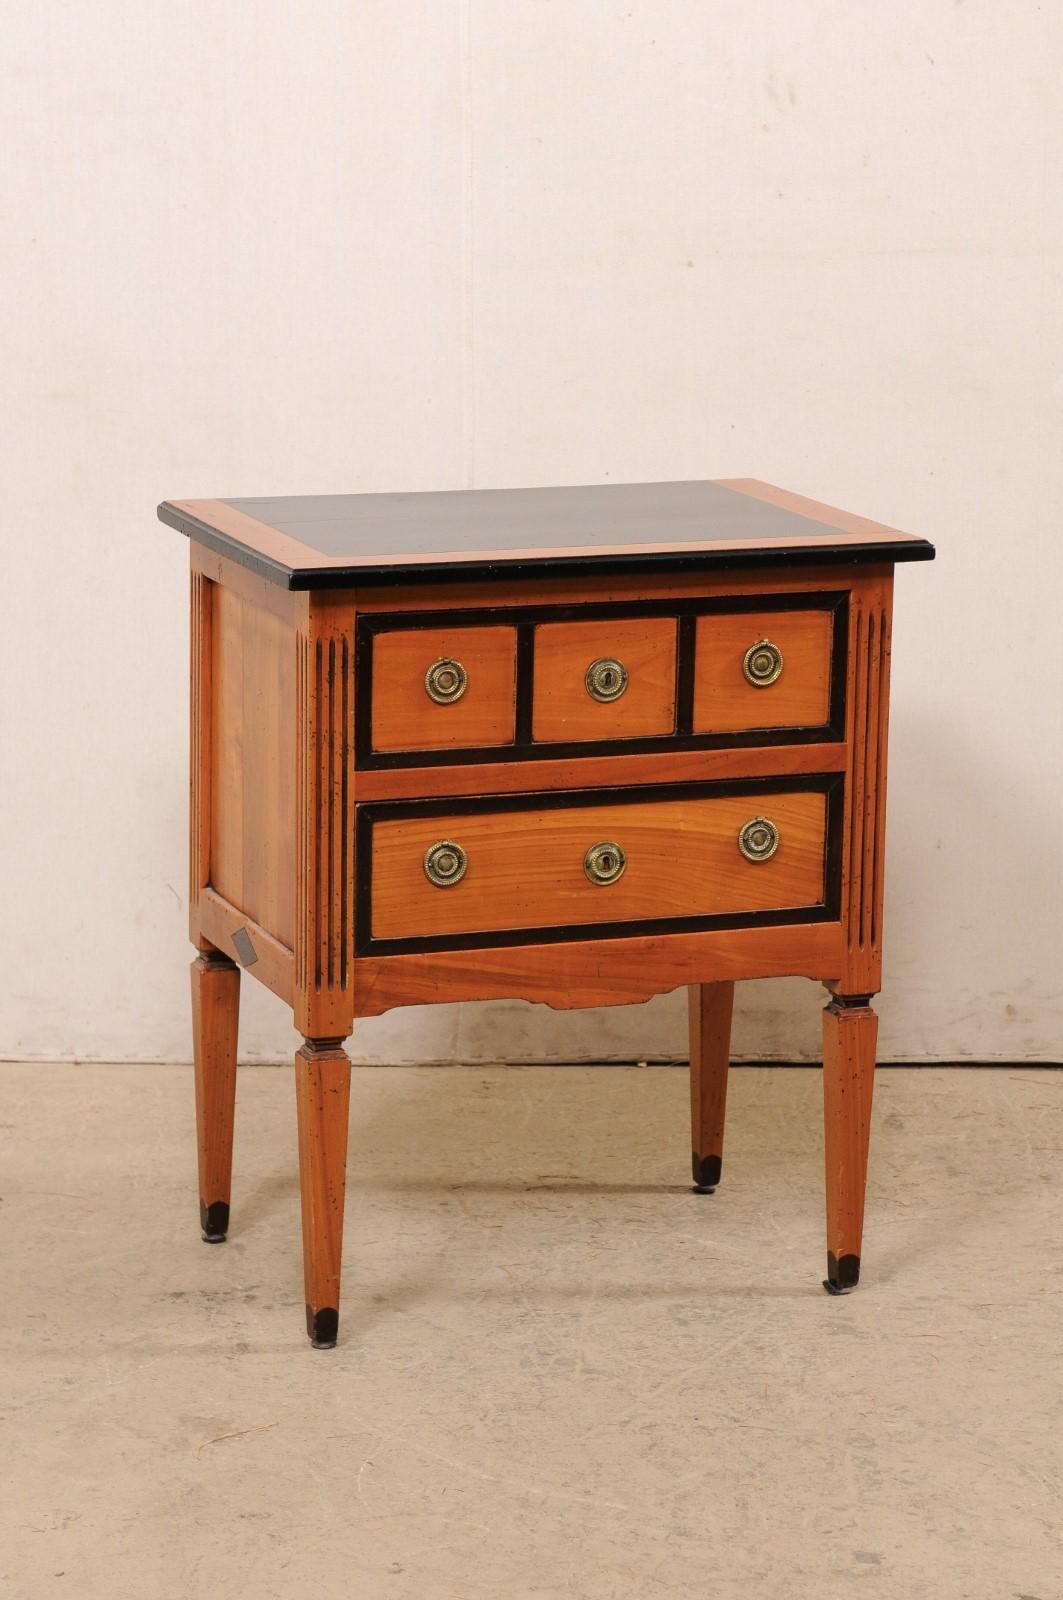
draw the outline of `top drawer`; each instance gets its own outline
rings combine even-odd
[[[842,738],[847,598],[843,592],[764,597],[682,598],[634,603],[595,603],[429,613],[362,616],[359,620],[356,728],[359,766],[405,766],[497,760],[523,760],[642,751]]]

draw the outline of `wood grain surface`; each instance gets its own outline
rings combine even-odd
[[[828,1283],[841,1290],[854,1287],[859,1278],[877,1038],[877,1016],[868,1004],[854,1005],[835,999],[823,1011],[823,1078],[828,1265]]]
[[[637,933],[603,943],[591,936],[559,944],[526,944],[508,947],[360,957],[356,962],[356,1015],[373,1016],[400,1005],[447,1003],[461,1000],[511,998],[540,1002],[558,1010],[637,1003],[692,983],[789,976],[801,976],[826,981],[843,969],[845,953],[841,927],[836,921],[648,935]]]
[[[339,1040],[306,1040],[295,1056],[295,1068],[307,1332],[316,1346],[327,1347],[335,1343],[338,1324],[349,1112],[350,1062]]]
[[[512,742],[515,729],[515,683],[516,633],[510,626],[452,627],[377,633],[373,643],[372,714],[372,747],[382,752],[506,745]],[[435,662],[445,658],[456,659],[468,673],[467,687],[460,699],[446,704],[435,703],[426,690],[425,675]]]
[[[556,759],[516,760],[357,772],[358,799],[363,802],[383,799],[498,794],[534,790],[613,788],[656,783],[839,772],[845,770],[846,746],[838,742],[711,749],[666,749],[635,754],[615,753],[595,760],[593,753]]]
[[[533,737],[538,742],[610,739],[669,734],[675,726],[677,622],[672,618],[625,618],[600,621],[578,621],[542,624],[535,628],[534,662]],[[607,702],[596,701],[586,688],[586,671],[594,661],[607,658],[617,659],[628,672],[628,683],[620,698]]]
[[[774,910],[814,905],[823,899],[826,802],[822,793],[760,794],[753,796],[697,798],[544,810],[386,820],[374,824],[372,934],[376,939]],[[439,840],[454,840],[466,851],[469,866],[462,881],[441,889],[428,880],[423,864],[426,851]],[[760,814],[772,819],[782,838],[776,853],[767,861],[749,862],[736,843],[743,824]],[[616,882],[603,886],[590,882],[583,868],[586,850],[602,841],[616,841],[628,859],[625,872]]]
[[[209,883],[226,899],[288,946],[294,940],[295,720],[295,634],[291,627],[223,584],[212,584],[213,608],[209,862]]]
[[[692,1153],[693,1178],[697,1187],[714,1188],[721,1178],[734,990],[733,982],[693,985],[688,992]]]
[[[191,966],[194,1071],[201,1226],[206,1237],[223,1238],[227,1229],[230,1209],[240,985],[240,972],[230,959],[216,950],[200,954]]]
[[[704,616],[697,618],[693,728],[696,733],[715,733],[749,729],[820,726],[827,722],[829,710],[833,613],[828,611],[767,611]],[[762,688],[749,683],[742,668],[747,649],[765,638],[781,649],[784,669],[775,682]]]

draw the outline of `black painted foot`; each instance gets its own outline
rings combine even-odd
[[[717,1155],[701,1157],[696,1153],[692,1153],[693,1192],[703,1194],[713,1194],[720,1180],[722,1171],[722,1158]]]
[[[322,1308],[315,1313],[308,1304],[306,1310],[307,1332],[314,1348],[323,1349],[333,1348],[336,1344],[338,1332],[338,1311],[334,1308]]]
[[[824,1288],[833,1295],[842,1295],[850,1292],[858,1285],[860,1273],[860,1257],[854,1254],[843,1255],[840,1259],[835,1257],[833,1253],[828,1253],[828,1277],[823,1283]]]
[[[201,1200],[200,1205],[200,1217],[203,1242],[213,1243],[225,1242],[229,1223],[230,1205],[226,1202],[217,1201],[208,1205]]]

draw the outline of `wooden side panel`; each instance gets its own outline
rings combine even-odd
[[[697,619],[693,731],[697,733],[718,733],[760,728],[815,727],[826,724],[829,713],[833,612],[815,610],[702,616]],[[783,669],[775,682],[761,688],[749,682],[742,668],[747,650],[763,638],[773,642],[783,654]]]
[[[616,739],[669,734],[675,727],[677,622],[671,617],[545,623],[535,629],[534,664],[533,738],[537,741]],[[607,658],[619,661],[628,673],[627,686],[619,698],[604,703],[593,698],[586,687],[586,672],[594,661]]]
[[[353,743],[354,737],[354,610],[343,594],[315,593],[307,599],[296,638],[296,793],[294,826],[296,902],[294,947],[295,963],[295,1025],[305,1035],[316,1038],[346,1038],[353,1018],[354,825]]]
[[[377,822],[373,830],[373,936],[380,939],[767,911],[814,906],[823,900],[826,799],[821,792],[694,799],[445,817],[416,817]],[[424,869],[425,853],[439,840],[456,841],[467,854],[468,867],[461,881],[442,887],[431,883]],[[782,840],[771,858],[753,863],[739,850],[738,837],[744,825],[760,814],[772,819]],[[592,882],[583,867],[588,849],[605,841],[618,847],[627,861],[622,876],[605,885]]]
[[[874,994],[881,985],[881,963],[890,644],[892,600],[892,581],[881,581],[854,589],[850,620],[848,733],[849,753],[842,902],[848,957],[840,991],[848,995]]]
[[[373,643],[372,747],[382,752],[512,744],[515,728],[515,687],[516,633],[512,627],[443,628],[378,633]],[[467,687],[459,700],[438,704],[426,692],[425,673],[440,659],[455,659],[467,672]]]
[[[275,614],[261,609],[224,584],[212,585],[213,660],[209,717],[212,731],[210,773],[210,882],[220,895],[287,946],[294,938],[293,860],[295,752],[294,747],[294,640],[292,630]]]

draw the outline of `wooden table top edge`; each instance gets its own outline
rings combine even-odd
[[[160,521],[286,589],[295,591],[404,582],[443,582],[461,578],[506,579],[554,574],[578,577],[638,571],[696,571],[798,567],[832,562],[855,565],[935,559],[935,547],[927,540],[753,479],[706,480],[833,530],[792,538],[758,539],[666,540],[598,547],[564,546],[498,550],[474,549],[408,554],[332,555],[323,553],[220,499],[179,499],[163,501],[156,510]]]

